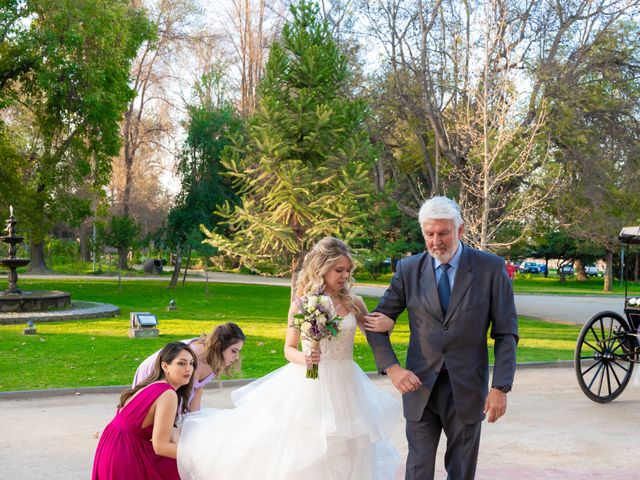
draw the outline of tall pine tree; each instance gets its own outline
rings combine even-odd
[[[303,0],[291,8],[292,20],[283,27],[282,39],[272,45],[263,81],[260,85],[257,110],[249,124],[248,137],[228,149],[225,164],[242,196],[242,204],[234,206],[228,203],[217,212],[228,224],[233,235],[226,237],[203,228],[208,242],[228,254],[237,256],[243,265],[255,271],[279,274],[291,272],[293,285],[305,251],[322,236],[333,235],[349,240],[364,232],[363,217],[368,209],[370,182],[367,178],[373,155],[364,123],[366,109],[363,102],[350,98],[348,90],[349,69],[315,3]]]

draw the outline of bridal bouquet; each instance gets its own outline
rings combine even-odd
[[[339,324],[343,319],[338,316],[328,295],[318,295],[310,294],[303,297],[299,300],[300,312],[293,316],[293,327],[311,342],[312,350],[319,350],[319,344],[322,339],[335,337],[338,333]],[[307,368],[306,378],[318,379],[318,365],[315,364]]]

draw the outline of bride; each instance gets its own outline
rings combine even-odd
[[[362,317],[368,313],[362,299],[350,294],[354,264],[347,245],[338,239],[326,236],[306,255],[297,285],[298,297],[321,291],[330,297],[339,316],[343,317],[338,336],[320,341],[320,352],[311,349],[308,340],[302,339],[302,350],[297,349],[301,337],[293,325],[293,317],[298,311],[298,302],[294,301],[289,311],[289,320],[284,351],[289,364],[233,392],[234,409],[205,409],[188,415],[184,422],[178,446],[177,461],[182,480],[218,480],[235,479],[286,480],[290,479],[319,480],[343,480],[394,479],[399,463],[399,456],[390,442],[390,436],[400,412],[400,402],[375,387],[353,360],[353,344],[356,327],[364,328]],[[305,378],[306,368],[318,363],[319,376],[317,380]],[[388,324],[379,324],[371,328],[386,331],[393,326]]]

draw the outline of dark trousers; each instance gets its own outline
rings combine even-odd
[[[406,432],[408,443],[408,453],[405,480],[432,480],[434,476],[436,453],[441,433],[444,429],[447,440],[445,459],[445,466],[449,480],[473,480],[475,475],[480,440],[481,422],[473,424],[465,424],[461,422],[455,410],[451,386],[447,370],[442,370],[437,379],[422,417],[418,422],[406,421]]]

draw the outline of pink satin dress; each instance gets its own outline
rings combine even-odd
[[[153,429],[153,424],[143,428],[141,426],[149,410],[158,397],[163,393],[172,388],[168,383],[158,382],[149,385],[140,391],[122,408],[118,412],[102,433],[97,448],[94,460],[92,476],[92,480],[180,480],[175,459],[157,455],[154,451],[151,441]]]

